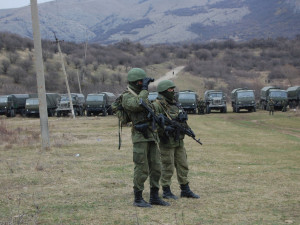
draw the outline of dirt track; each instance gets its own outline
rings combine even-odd
[[[184,68],[184,66],[180,66],[178,67],[177,67],[173,69],[168,72],[163,76],[156,80],[154,82],[149,85],[151,86],[157,86],[160,81],[165,80],[169,80],[175,78],[180,71]]]

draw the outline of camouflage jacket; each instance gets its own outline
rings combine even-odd
[[[136,95],[129,91],[125,93],[124,94],[122,98],[122,105],[124,109],[127,113],[132,123],[132,142],[135,143],[149,141],[154,141],[158,142],[159,140],[158,136],[157,131],[152,130],[152,121],[147,117],[148,113],[146,111],[143,107],[139,105],[139,101],[141,97],[142,98],[144,102],[148,103],[149,107],[151,104],[148,99],[148,94],[150,93],[146,90],[143,90],[139,92],[141,93],[136,94]],[[148,138],[147,138],[140,132],[135,129],[135,125],[140,124],[146,124],[144,123],[148,124],[147,134]]]
[[[163,95],[159,95],[157,99],[153,102],[153,105],[157,114],[163,114],[173,120],[177,119],[179,114],[183,109],[179,106],[177,102],[173,104],[169,104]],[[182,146],[183,144],[184,134],[180,134],[179,140],[174,141],[174,136],[171,135],[167,136],[163,129],[159,128],[158,132],[161,146],[170,147],[175,147]],[[186,122],[185,124],[184,122],[183,126],[187,126]]]

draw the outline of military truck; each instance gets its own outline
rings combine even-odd
[[[295,108],[300,105],[300,86],[291,86],[293,87],[289,87],[286,91],[287,91],[288,102],[289,108]]]
[[[111,104],[115,101],[116,97],[113,93],[107,92],[103,92],[99,93],[92,93],[87,95],[86,102],[86,115],[89,116],[94,115],[92,116],[99,115],[101,112],[103,116],[111,115],[113,114],[111,106]]]
[[[209,90],[205,91],[204,95],[206,107],[206,112],[208,115],[211,111],[212,110],[218,110],[222,113],[227,113],[226,97],[223,91],[217,90]]]
[[[8,117],[15,117],[17,113],[18,114],[24,115],[26,99],[30,98],[31,96],[35,96],[37,95],[27,94],[10,94],[12,95],[8,95],[0,96],[0,115],[5,115]]]
[[[56,93],[46,93],[46,97],[47,107],[48,116],[50,117],[54,116],[58,105],[58,103],[60,100],[60,95]],[[25,114],[27,117],[32,116],[39,116],[39,100],[36,96],[36,98],[28,98],[26,101],[25,110]]]
[[[183,90],[185,91],[180,91],[176,93],[176,97],[178,101],[181,105],[184,110],[188,113],[193,113],[194,115],[197,111],[198,97],[196,93],[196,92],[189,90]]]
[[[151,103],[152,101],[153,103],[154,99],[155,101],[158,96],[158,92],[150,92],[148,96],[148,99]]]
[[[249,111],[247,112],[254,112],[256,111],[256,107],[254,91],[253,90],[249,90],[246,88],[236,88],[238,89],[234,89],[231,93],[231,100],[233,111],[234,112],[238,113],[241,109],[245,109]]]
[[[284,106],[284,101],[287,101],[287,92],[278,87],[272,86],[266,86],[261,89],[260,102],[261,109],[266,110],[268,110],[268,103],[270,99],[272,99],[274,103],[274,109],[277,110],[282,110]]]
[[[82,116],[84,115],[85,105],[85,97],[83,94],[77,93],[71,93],[72,102],[73,106],[74,114],[77,116]],[[71,107],[69,98],[68,94],[64,94],[62,95],[57,107],[56,112],[57,117],[64,116],[68,116],[69,113],[71,113]]]

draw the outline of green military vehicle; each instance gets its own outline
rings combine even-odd
[[[77,93],[71,93],[72,102],[74,113],[77,116],[82,116],[84,115],[85,105],[85,97],[83,94]],[[71,111],[71,107],[69,98],[68,94],[63,94],[58,104],[58,106],[56,110],[56,113],[57,117],[64,116],[68,116]]]
[[[206,106],[206,112],[208,115],[211,111],[212,110],[217,110],[221,112],[222,113],[227,113],[226,97],[223,91],[217,90],[206,90],[204,94],[204,99]]]
[[[107,92],[103,92],[99,93],[96,93],[88,94],[86,100],[86,115],[88,116],[92,116],[90,115],[96,116],[102,113],[103,116],[110,115],[112,115],[113,114],[111,106],[111,104],[115,101],[116,97],[113,93]]]
[[[236,88],[238,89],[234,89],[231,93],[231,100],[233,111],[234,112],[238,113],[241,109],[245,109],[249,111],[247,112],[254,112],[256,111],[256,107],[254,91],[253,90],[249,90],[246,88]]]
[[[150,92],[148,96],[148,100],[151,102],[155,101],[158,96],[158,92]]]
[[[197,111],[198,97],[196,93],[196,92],[189,90],[186,90],[182,91],[178,91],[180,92],[176,93],[176,97],[178,101],[181,105],[181,106],[187,113],[191,113],[195,114]]]
[[[60,100],[60,95],[56,93],[46,93],[46,97],[47,107],[48,116],[50,117],[54,116],[58,105],[58,103]],[[26,101],[25,110],[25,114],[27,117],[32,116],[39,116],[39,100],[36,96],[36,98],[28,98]]]
[[[260,102],[261,109],[265,110],[269,110],[268,107],[269,100],[272,99],[274,103],[274,109],[277,110],[282,110],[284,106],[284,102],[287,102],[287,92],[278,87],[272,86],[266,86],[261,89]]]
[[[286,91],[287,91],[288,102],[289,108],[295,108],[300,105],[300,86],[291,86],[293,87],[289,87]]]
[[[8,117],[15,117],[17,113],[18,114],[24,115],[25,111],[25,107],[26,99],[37,95],[27,94],[13,94],[9,95],[6,95],[0,96],[0,115],[5,115]]]

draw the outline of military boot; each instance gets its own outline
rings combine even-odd
[[[200,197],[192,192],[189,187],[188,182],[187,184],[181,185],[180,184],[181,192],[181,197],[192,198],[200,198]]]
[[[150,204],[143,199],[142,194],[143,191],[139,190],[136,190],[135,188],[134,193],[134,201],[133,205],[139,207],[152,207],[151,204]]]
[[[157,188],[151,188],[150,191],[150,201],[149,201],[151,205],[156,205],[167,206],[171,205],[169,203],[164,201],[160,198],[159,197],[158,193],[159,189]]]
[[[174,195],[171,191],[170,186],[163,186],[163,198],[170,199],[174,199],[174,200],[178,199],[178,197]]]

